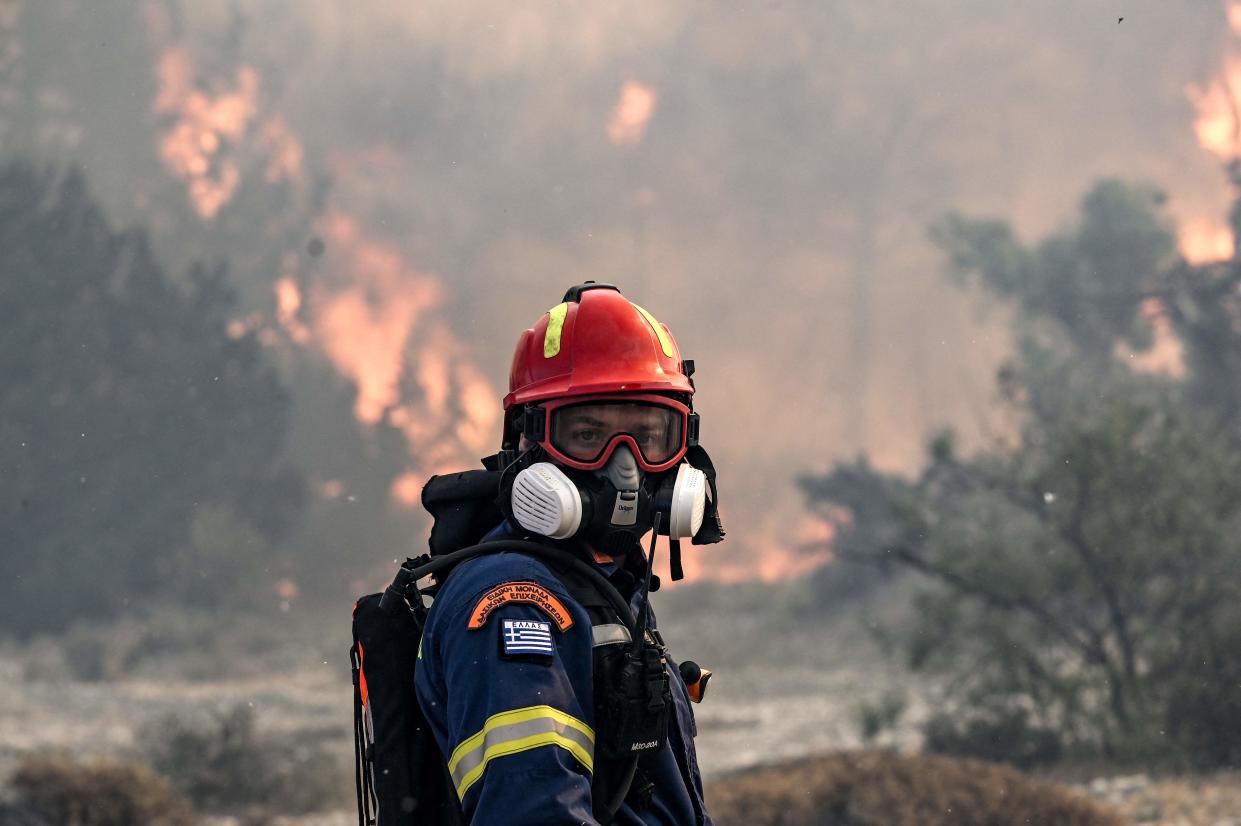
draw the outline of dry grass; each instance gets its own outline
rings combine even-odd
[[[1125,822],[1115,813],[1063,787],[1030,779],[1011,768],[977,761],[931,756],[906,756],[875,752],[856,752],[814,757],[721,779],[708,787],[708,802],[717,826],[1003,826],[1033,824],[1040,826],[1121,826]]]
[[[1144,774],[1100,777],[1083,784],[1081,788],[1095,798],[1114,806],[1131,822],[1156,826],[1241,826],[1241,770],[1198,775],[1151,777]]]
[[[15,799],[7,818],[17,822],[61,826],[190,826],[195,822],[190,804],[174,792],[168,783],[141,764],[116,762],[79,763],[64,754],[30,756],[18,766],[9,782]]]

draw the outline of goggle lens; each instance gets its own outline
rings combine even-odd
[[[673,458],[685,445],[685,414],[673,408],[651,403],[638,402],[604,401],[565,406],[554,410],[551,417],[550,441],[555,448],[570,458],[587,463],[597,461],[617,436],[628,435],[636,442],[644,460],[653,465],[661,464]]]

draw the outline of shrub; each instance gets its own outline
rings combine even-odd
[[[1027,711],[1020,709],[1006,709],[973,716],[961,720],[949,715],[939,714],[930,719],[923,725],[924,749],[932,753],[1010,763],[1022,769],[1028,769],[1057,762],[1063,754],[1063,747],[1059,735],[1052,730],[1031,725]]]
[[[708,802],[717,826],[995,826],[999,824],[1038,824],[1042,826],[1123,826],[1120,817],[1083,797],[1052,784],[1030,780],[1013,769],[979,761],[933,756],[906,756],[877,752],[856,752],[808,758],[728,777],[708,786]]]
[[[9,811],[4,812],[4,822],[53,826],[190,826],[195,821],[190,804],[175,793],[168,783],[142,764],[127,762],[79,763],[63,753],[29,757],[18,766],[10,781],[15,800]]]
[[[1191,767],[1200,770],[1210,770],[1225,766],[1241,766],[1241,654],[1241,633],[1234,633],[1218,644],[1217,650],[1204,652],[1193,658],[1174,680],[1167,712],[1167,731],[1179,741]]]
[[[202,810],[214,812],[247,812],[252,816],[268,808],[292,814],[319,811],[343,800],[342,793],[350,787],[338,761],[322,747],[321,738],[303,732],[286,739],[260,735],[252,708],[242,704],[207,721],[172,715],[145,727],[140,736],[155,768],[170,779],[176,788]]]
[[[907,701],[904,695],[898,692],[887,692],[876,701],[861,702],[855,709],[855,719],[863,741],[868,745],[873,745],[882,734],[895,728],[906,711]]]

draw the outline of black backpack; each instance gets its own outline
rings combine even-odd
[[[432,479],[423,490],[423,503],[435,518],[429,555],[406,560],[385,592],[359,598],[353,612],[353,644],[350,650],[354,689],[355,770],[360,826],[464,826],[464,817],[445,762],[413,690],[418,649],[428,612],[422,597],[436,588],[420,590],[416,582],[432,574],[441,585],[456,565],[476,556],[507,551],[523,553],[544,561],[578,603],[587,609],[595,628],[622,626],[629,640],[653,638],[634,619],[627,602],[603,574],[567,551],[541,543],[509,539],[477,543],[489,520],[500,521],[493,502],[497,483],[495,471],[473,471]],[[595,816],[603,823],[611,822],[632,787],[638,755],[633,743],[652,744],[650,730],[666,731],[670,695],[666,683],[653,694],[651,675],[658,667],[658,640],[639,646],[611,646],[595,649],[596,710],[599,745],[592,782]]]

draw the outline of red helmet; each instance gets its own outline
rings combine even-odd
[[[686,447],[696,441],[697,419],[691,408],[693,363],[684,361],[669,330],[644,309],[625,299],[615,285],[587,282],[567,290],[562,303],[551,309],[520,337],[512,361],[508,394],[504,398],[506,421],[504,447],[512,450],[523,432],[566,464],[587,469],[604,465],[618,440],[600,443],[600,453],[559,450],[553,440],[553,413],[569,404],[622,402],[631,408],[667,408],[667,427],[649,442],[628,433],[617,433],[634,448],[640,464],[651,470],[668,468],[682,458]],[[640,411],[620,416],[623,422],[645,421],[650,428],[649,416]]]

